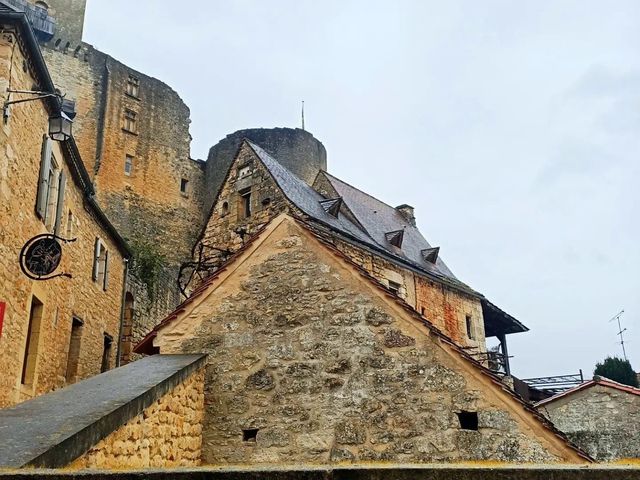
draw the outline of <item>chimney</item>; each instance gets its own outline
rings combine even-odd
[[[407,204],[402,204],[404,205],[397,206],[396,209],[408,222],[411,226],[416,226],[416,222],[414,214],[414,207],[411,206]]]

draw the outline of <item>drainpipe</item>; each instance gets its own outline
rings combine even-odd
[[[123,280],[121,296],[120,322],[117,346],[117,350],[116,367],[120,367],[121,363],[121,348],[124,325],[126,292],[127,288],[128,280],[129,262],[129,258],[125,258],[124,263]]]

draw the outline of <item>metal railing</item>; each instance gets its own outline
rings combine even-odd
[[[25,13],[34,30],[42,40],[47,41],[53,37],[55,32],[55,22],[54,18],[50,16],[44,8],[30,3],[25,0],[2,0],[6,3]]]
[[[555,376],[530,378],[521,380],[530,387],[552,395],[563,392],[584,382],[583,373],[581,369],[578,374],[572,374]]]

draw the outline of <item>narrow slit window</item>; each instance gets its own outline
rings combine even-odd
[[[251,202],[251,188],[247,188],[239,191],[239,202],[240,218],[246,218],[250,217],[252,213]]]
[[[184,194],[187,194],[188,192],[189,181],[187,179],[183,178],[181,179],[180,188],[180,192]]]
[[[465,320],[466,325],[467,337],[470,339],[475,339],[472,317],[470,315],[466,315]]]
[[[67,384],[75,383],[77,378],[83,327],[83,321],[73,316],[67,361],[67,365],[65,378]]]
[[[124,170],[124,174],[127,176],[131,176],[133,168],[133,156],[129,155],[126,155],[125,157]]]

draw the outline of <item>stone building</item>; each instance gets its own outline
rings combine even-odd
[[[600,461],[609,461],[640,458],[640,389],[621,384],[603,377],[595,376],[592,380],[536,404],[536,409],[547,417],[577,445],[594,458]]]
[[[169,354],[200,352],[210,354],[205,374],[205,413],[203,427],[203,463],[218,464],[272,463],[395,462],[450,462],[476,460],[515,462],[583,462],[587,460],[563,436],[445,333],[334,245],[322,230],[303,219],[283,213],[270,220],[137,347],[140,352]]]
[[[527,329],[455,277],[416,227],[412,208],[406,205],[394,209],[320,170],[312,186],[300,179],[255,143],[242,141],[212,206],[210,217],[195,247],[192,268],[183,280],[192,295],[135,347],[138,353],[210,353],[205,379],[204,461],[210,463],[249,463],[371,461],[433,461],[492,460],[525,462],[580,461],[579,455],[487,368],[485,336]]]
[[[130,254],[127,246],[96,202],[90,178],[83,164],[75,140],[55,141],[50,137],[49,118],[61,114],[61,104],[55,95],[42,98],[24,91],[54,92],[54,86],[33,33],[24,15],[0,4],[2,31],[0,35],[0,87],[4,102],[33,99],[22,103],[5,104],[4,117],[0,122],[0,361],[2,372],[0,378],[0,406],[7,406],[99,373],[116,365],[117,345],[120,332],[122,298],[125,280],[126,259]],[[52,234],[74,242],[62,242],[62,261],[56,272],[69,274],[44,281],[31,280],[21,269],[21,249],[31,238],[43,234]]]

